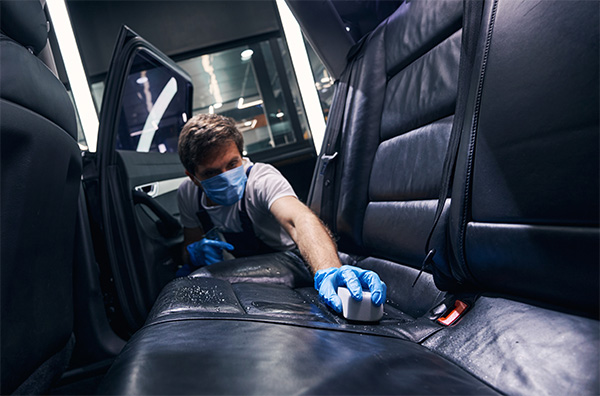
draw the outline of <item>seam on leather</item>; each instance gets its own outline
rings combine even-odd
[[[472,119],[467,160],[467,167],[465,181],[465,187],[463,196],[463,200],[461,228],[458,236],[459,240],[459,245],[458,254],[459,258],[458,263],[461,266],[465,276],[469,276],[472,280],[476,280],[468,267],[466,260],[466,251],[465,240],[468,210],[470,206],[469,202],[471,194],[471,187],[476,138],[477,133],[483,88],[487,67],[490,46],[497,12],[498,0],[494,0],[491,13],[489,26],[486,35],[486,41],[482,61],[480,74],[478,82],[475,106]]]
[[[432,40],[428,42],[424,43],[424,45],[414,52],[410,58],[407,58],[407,61],[403,62],[387,71],[387,63],[386,66],[386,75],[388,81],[420,59],[428,54],[437,47],[457,32],[462,29],[462,23],[458,23],[457,28],[452,30],[448,35],[440,37],[439,40]]]
[[[382,332],[370,331],[363,329],[344,327],[340,326],[354,326],[352,325],[341,325],[336,323],[318,322],[299,322],[277,318],[275,319],[253,315],[235,317],[222,315],[215,315],[211,317],[192,317],[164,319],[145,325],[139,332],[150,327],[169,323],[199,321],[230,321],[249,322],[278,325],[291,326],[317,330],[334,331],[340,332],[399,339],[404,341],[416,343],[422,342],[424,340],[412,340],[400,333],[395,334]],[[426,338],[443,329],[441,326],[438,328],[432,328],[432,332],[425,337]]]
[[[249,314],[239,298],[235,289],[233,286],[234,285],[230,283],[231,289],[239,305],[242,309],[244,313],[244,314],[248,315]]]

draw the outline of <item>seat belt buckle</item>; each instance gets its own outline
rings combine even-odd
[[[462,316],[468,310],[469,306],[468,304],[462,301],[457,299],[454,304],[454,308],[449,311],[446,315],[439,318],[435,321],[445,326],[449,326],[453,324],[459,320]]]
[[[447,327],[455,324],[466,314],[469,309],[473,307],[479,295],[472,293],[465,293],[458,295],[449,295],[440,303],[430,310],[429,315],[429,319]]]
[[[328,165],[330,161],[334,160],[337,157],[338,153],[339,152],[335,152],[334,154],[328,155],[326,154],[321,157],[322,163],[321,169],[320,171],[320,175],[323,176]]]

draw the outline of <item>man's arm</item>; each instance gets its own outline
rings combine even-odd
[[[314,213],[307,207],[299,201],[296,197],[287,196],[277,199],[271,206],[271,212],[274,216],[295,242],[301,254],[310,267],[314,275],[317,271],[333,267],[342,267],[337,254],[337,248],[327,229]]]
[[[337,288],[345,285],[355,300],[362,300],[362,293],[363,287],[371,290],[371,301],[378,306],[385,302],[386,296],[386,286],[375,272],[348,265],[341,266],[337,253],[337,248],[327,229],[311,210],[294,197],[288,196],[277,199],[271,206],[271,212],[296,243],[302,255],[312,270],[315,277],[315,287],[319,292],[319,296],[337,312],[342,312],[342,302],[337,293]]]

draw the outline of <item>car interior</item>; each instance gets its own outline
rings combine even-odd
[[[268,255],[232,266],[226,261],[175,279],[183,239],[174,196],[184,174],[176,152],[130,151],[127,145],[155,144],[121,131],[136,115],[125,105],[142,71],[165,86],[159,96],[171,99],[160,128],[178,131],[193,112],[190,99],[197,93],[188,72],[126,26],[120,31],[105,82],[97,153],[82,152],[78,143],[76,111],[47,51],[51,23],[40,1],[0,1],[1,258],[1,394],[516,394],[600,394],[600,183],[599,140],[600,6],[594,1],[522,0],[286,1],[312,47],[336,82],[320,154],[311,156],[296,136],[302,162],[274,161],[291,174],[304,166],[312,180],[303,200],[334,234],[341,263],[375,271],[388,286],[382,320],[364,323],[344,319],[320,300],[311,274]],[[279,47],[273,38],[268,45],[254,46],[255,54]],[[282,97],[292,102],[293,93],[282,89]]]

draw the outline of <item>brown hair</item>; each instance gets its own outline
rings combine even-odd
[[[178,151],[181,162],[187,171],[194,175],[198,165],[202,163],[211,153],[214,149],[222,146],[229,141],[233,141],[242,155],[243,149],[243,138],[242,133],[235,127],[235,121],[231,118],[216,114],[198,114],[186,122],[179,136]]]

